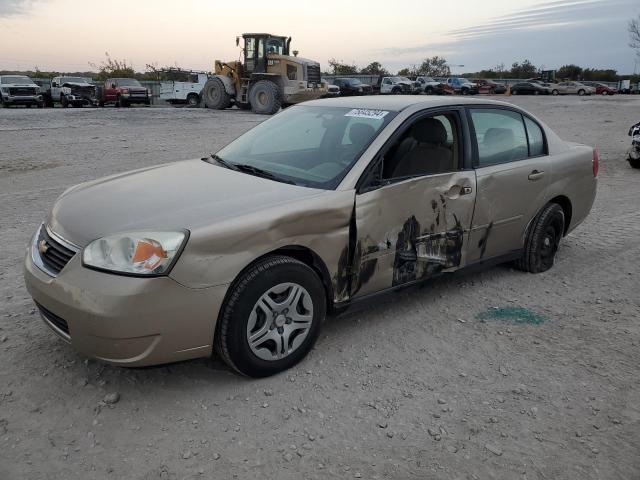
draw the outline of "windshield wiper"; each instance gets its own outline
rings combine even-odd
[[[236,166],[236,165],[225,160],[220,157],[216,154],[211,154],[210,157],[216,162],[223,167],[226,168],[234,170],[239,170]]]
[[[233,164],[236,169],[245,173],[265,178],[284,183],[293,184],[295,185],[296,183],[290,180],[284,179],[276,175],[271,172],[267,171],[255,166],[246,164]]]

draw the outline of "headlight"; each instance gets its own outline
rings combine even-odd
[[[0,90],[4,93],[9,93],[9,89],[4,87],[3,86]]]
[[[113,235],[95,240],[86,247],[83,252],[83,265],[90,267],[115,272],[138,275],[159,275],[168,273],[182,249],[187,239],[187,232],[168,232],[140,231]]]

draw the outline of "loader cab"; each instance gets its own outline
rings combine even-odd
[[[291,37],[276,36],[269,34],[243,34],[242,36],[244,43],[243,49],[245,60],[243,68],[246,74],[259,73],[265,73],[267,70],[267,54],[269,53],[288,56],[291,39]],[[237,43],[239,45],[240,39],[238,36]]]

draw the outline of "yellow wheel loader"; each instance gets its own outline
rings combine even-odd
[[[319,98],[327,94],[327,87],[321,83],[320,63],[297,56],[297,50],[290,55],[291,38],[263,33],[247,33],[242,35],[243,44],[241,61],[225,62],[215,61],[214,74],[206,83],[202,91],[201,96],[207,108],[218,109],[226,109],[234,104],[243,109],[249,109],[258,114],[270,115],[292,104]],[[240,46],[240,37],[236,38],[236,44]]]

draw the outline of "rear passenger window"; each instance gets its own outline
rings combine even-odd
[[[529,156],[532,157],[544,155],[546,154],[545,147],[544,137],[541,129],[539,125],[535,122],[529,118],[525,117],[525,122],[529,143]]]
[[[477,140],[479,160],[479,166],[484,166],[509,162],[528,158],[528,142],[522,116],[518,113],[509,110],[491,109],[471,109],[471,115]]]

